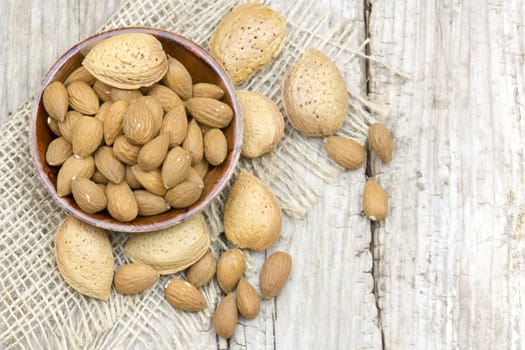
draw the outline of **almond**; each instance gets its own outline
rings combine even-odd
[[[112,87],[98,80],[97,79],[93,85],[93,88],[99,99],[105,102],[111,101],[111,93]]]
[[[136,218],[138,214],[138,205],[134,195],[128,184],[124,182],[117,184],[111,182],[106,185],[107,209],[110,215],[115,219],[121,222],[129,222]]]
[[[131,143],[139,145],[144,145],[155,136],[156,126],[149,108],[144,103],[136,102],[129,105],[123,120],[122,123],[122,130]]]
[[[166,229],[144,233],[136,233],[129,239],[124,248],[126,254],[132,262],[146,264],[151,266],[157,270],[160,274],[165,275],[181,271],[192,265],[200,259],[207,251],[210,243],[208,227],[202,214],[198,214],[193,216],[181,223]]]
[[[164,114],[164,110],[162,106],[154,97],[148,96],[142,96],[137,99],[137,103],[143,103],[149,110],[151,114],[154,131],[154,135],[157,135],[159,132],[163,123]]]
[[[241,250],[237,248],[233,248],[235,249],[230,249],[224,252],[219,259],[217,267],[217,280],[220,287],[223,292],[228,293],[234,290],[242,276],[245,270],[245,261],[244,256]]]
[[[68,142],[72,143],[73,137],[74,126],[77,121],[84,116],[80,113],[75,111],[68,111],[64,120],[60,121],[58,124],[61,136],[63,136]]]
[[[255,250],[265,250],[269,248],[276,242],[280,235],[282,220],[282,215],[280,205],[276,197],[266,185],[256,177],[245,170],[241,170],[231,189],[225,205],[224,216],[224,227],[226,236],[229,240],[240,248],[247,248]]]
[[[195,312],[203,310],[208,306],[202,294],[199,290],[186,281],[174,278],[169,281],[164,291],[166,300],[176,309],[177,309],[189,312]]]
[[[90,73],[94,75],[98,80],[111,86],[123,89],[137,89],[144,86],[150,86],[161,79],[166,74],[168,67],[167,58],[160,42],[154,36],[143,33],[127,33],[116,35],[108,38],[96,44],[86,56],[82,63]]]
[[[160,170],[156,169],[152,171],[147,172],[141,169],[138,165],[131,166],[131,170],[135,178],[141,186],[152,193],[163,197],[166,193],[165,183],[164,185],[162,177]]]
[[[62,135],[59,128],[59,122],[55,119],[48,117],[47,119],[47,123],[49,128],[53,133],[55,135],[60,137]]]
[[[214,128],[209,130],[204,134],[203,141],[204,155],[206,159],[210,164],[215,166],[219,165],[223,163],[227,155],[228,149],[227,140],[223,132],[219,129]]]
[[[223,128],[229,125],[233,118],[233,111],[230,106],[223,102],[211,98],[203,97],[197,97],[187,100],[186,107],[191,115],[200,123],[213,128]]]
[[[186,100],[192,97],[192,90],[193,84],[191,75],[183,64],[175,58],[168,56],[168,70],[162,81],[165,85],[175,92],[182,100]]]
[[[237,306],[239,312],[244,318],[249,320],[255,318],[259,314],[260,308],[260,300],[258,295],[254,287],[245,279],[241,278],[239,282],[236,290]]]
[[[181,105],[182,106],[175,107],[166,113],[160,130],[160,134],[167,134],[169,137],[169,141],[170,147],[178,146],[183,142],[185,137],[186,137],[188,125],[185,107]]]
[[[81,159],[70,156],[62,165],[58,172],[57,179],[57,194],[61,197],[68,196],[71,192],[71,182],[72,178],[77,177],[91,178],[95,170],[95,163],[93,157],[89,156]]]
[[[169,145],[169,137],[165,134],[161,134],[144,145],[141,149],[137,158],[137,164],[145,171],[151,171],[161,166],[167,154]]]
[[[384,124],[380,123],[375,123],[371,125],[368,131],[368,140],[371,147],[374,152],[379,156],[382,161],[386,163],[390,163],[392,156],[392,138],[391,134],[389,130]]]
[[[94,158],[97,169],[110,181],[114,183],[120,183],[124,179],[125,173],[125,167],[115,156],[111,147],[107,146],[101,146],[95,153]]]
[[[161,84],[157,84],[153,86],[148,90],[148,95],[154,97],[162,106],[165,112],[167,112],[172,109],[179,106],[183,106],[183,103],[181,99],[174,91],[169,88]]]
[[[128,103],[125,101],[118,101],[113,103],[108,113],[105,117],[104,122],[104,140],[107,145],[112,145],[114,142],[117,136],[121,133],[123,120],[128,108]]]
[[[170,206],[166,200],[162,197],[145,190],[135,190],[134,193],[138,205],[139,211],[139,215],[144,216],[148,216],[157,215],[165,212],[169,210]]]
[[[195,184],[201,188],[204,188],[204,184],[203,180],[200,175],[194,168],[190,168],[188,175],[184,181],[187,182],[191,182]]]
[[[182,147],[188,151],[190,155],[191,159],[191,163],[194,164],[198,162],[203,158],[204,152],[203,140],[202,131],[197,123],[194,119],[189,123],[186,136],[183,142]]]
[[[160,276],[158,272],[150,266],[142,264],[132,264],[134,263],[121,266],[116,272],[114,276],[114,283],[116,291],[121,294],[130,295],[134,295],[142,292],[154,285],[158,280]]]
[[[113,144],[113,153],[116,158],[123,163],[129,165],[133,165],[137,164],[137,159],[139,154],[141,150],[141,146],[130,143],[126,136],[120,134],[115,140]]]
[[[97,119],[93,117],[83,116],[75,124],[73,130],[72,148],[74,154],[80,157],[86,157],[96,151],[103,139],[103,124]]]
[[[203,185],[196,184],[195,182],[183,182],[174,186],[167,191],[165,197],[166,200],[173,208],[180,209],[189,207],[198,201],[201,196],[203,189]]]
[[[107,184],[109,181],[100,171],[96,170],[95,171],[93,174],[90,179],[94,182],[98,184]]]
[[[73,153],[71,144],[66,140],[62,137],[58,137],[49,143],[46,153],[46,161],[49,165],[54,166],[59,166],[63,164]]]
[[[343,167],[349,169],[356,169],[362,166],[365,160],[366,156],[365,148],[357,142],[348,138],[340,136],[329,136],[324,141],[324,146],[330,158]]]
[[[82,81],[77,80],[73,82],[67,86],[67,90],[69,97],[69,105],[75,110],[81,113],[88,115],[93,115],[97,113],[99,108],[99,100],[97,95],[90,85]]]
[[[199,288],[209,283],[214,277],[216,272],[217,262],[213,254],[209,251],[202,257],[186,271],[186,275],[188,282],[197,288]]]
[[[217,307],[215,311],[214,318],[214,328],[216,333],[220,336],[227,339],[232,337],[234,335],[237,324],[238,317],[237,314],[237,306],[234,297],[232,293],[228,293],[220,302]]]
[[[201,178],[201,179],[205,179],[204,178],[208,172],[209,166],[209,164],[205,158],[204,157],[201,161],[193,165],[193,168]]]
[[[224,17],[211,37],[209,46],[212,54],[222,65],[230,76],[234,84],[239,84],[247,80],[279,54],[283,46],[286,35],[286,20],[275,11],[259,3],[249,3],[236,6]]]
[[[95,116],[95,118],[99,120],[100,120],[103,124],[106,117],[109,113],[113,104],[111,101],[107,101],[109,102],[104,102],[100,107],[98,112]]]
[[[219,100],[224,96],[224,92],[222,88],[214,84],[208,83],[198,83],[193,85],[193,90],[192,97],[206,97],[215,99]]]
[[[82,222],[72,216],[68,216],[60,225],[55,235],[54,245],[56,262],[60,273],[68,284],[80,293],[93,298],[104,300],[108,300],[112,283],[114,261],[111,244],[105,231]]]
[[[78,177],[74,177],[71,182],[71,190],[75,201],[81,210],[89,214],[91,214],[102,210],[106,208],[107,202],[105,194],[99,186],[94,182],[86,178]]]
[[[309,136],[328,136],[333,134],[342,126],[348,112],[348,96],[344,80],[341,73],[335,64],[321,52],[315,49],[310,49],[290,68],[284,78],[282,88],[282,100],[285,113],[293,127],[303,134]]]
[[[162,181],[165,188],[170,188],[180,183],[188,176],[191,166],[191,159],[190,155],[188,151],[180,147],[175,147],[168,152],[166,157],[162,166]]]
[[[59,81],[54,81],[45,88],[42,96],[42,100],[44,108],[50,117],[58,121],[62,121],[65,117],[68,110],[69,99],[67,90],[63,83]]]
[[[138,189],[142,188],[142,186],[138,181],[133,173],[132,168],[131,166],[126,166],[126,172],[124,181],[133,189]]]
[[[386,193],[382,187],[378,183],[372,179],[368,179],[365,186],[363,197],[363,209],[365,214],[370,220],[375,221],[381,221],[386,217],[388,209],[388,197]]]
[[[266,259],[260,271],[259,282],[260,289],[262,294],[265,299],[270,299],[279,293],[288,279],[291,269],[292,261],[290,255],[284,252],[275,252]]]
[[[84,68],[86,67],[80,66],[71,73],[66,79],[64,83],[65,87],[66,86],[73,82],[78,80],[87,83],[88,85],[92,85],[95,81],[95,79],[91,73]]]
[[[111,100],[114,102],[121,100],[123,100],[129,103],[143,96],[141,92],[138,90],[133,90],[121,89],[113,87],[110,92]]]
[[[253,158],[258,157],[269,152],[279,143],[283,136],[284,132],[284,120],[276,104],[269,98],[261,94],[245,90],[237,92],[242,111],[243,123],[243,142],[241,151],[243,156]]]

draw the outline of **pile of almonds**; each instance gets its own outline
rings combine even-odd
[[[154,215],[173,208],[189,207],[201,196],[204,178],[210,166],[222,164],[227,152],[227,140],[223,129],[232,121],[232,111],[221,99],[224,93],[220,87],[205,83],[193,84],[191,75],[179,61],[166,55],[154,36],[127,34],[106,39],[91,50],[80,67],[63,82],[54,82],[47,87],[43,95],[44,106],[50,117],[49,126],[58,137],[50,144],[46,160],[51,166],[60,166],[57,187],[60,196],[72,195],[81,209],[89,213],[106,209],[118,221],[131,221],[138,215]],[[224,295],[216,307],[213,324],[217,334],[225,339],[233,336],[240,315],[246,319],[256,318],[260,309],[260,298],[271,299],[281,291],[290,275],[292,262],[290,255],[284,252],[275,252],[266,259],[259,274],[259,290],[245,278],[245,250],[262,251],[272,248],[279,239],[282,226],[282,212],[279,202],[268,186],[248,171],[241,170],[228,194],[223,215],[224,230],[231,247],[217,258],[210,249],[208,225],[203,214],[198,214],[173,227],[154,232],[134,234],[125,245],[124,251],[131,263],[121,266],[114,274],[114,261],[107,233],[69,216],[60,226],[55,236],[55,251],[58,268],[65,280],[81,294],[107,301],[113,284],[119,294],[134,295],[152,287],[161,276],[184,272],[184,276],[170,277],[164,289],[165,298],[174,308],[188,312],[197,312],[209,307],[200,289],[215,278]],[[334,63],[317,49],[310,49],[289,70],[283,80],[282,99],[287,118],[293,127],[306,136],[325,137],[324,146],[329,157],[344,168],[357,170],[365,163],[366,153],[364,146],[354,139],[337,135],[348,114],[348,96],[343,77]],[[223,66],[236,85],[246,81],[281,52],[286,36],[286,20],[276,12],[259,3],[237,5],[221,22],[210,40],[210,51]],[[242,156],[254,158],[272,151],[284,135],[284,118],[273,101],[260,93],[244,90],[238,92],[244,123]],[[380,185],[370,178],[366,184],[363,197],[363,211],[370,220],[384,220],[388,208],[387,195]],[[392,137],[384,124],[374,122],[368,129],[368,144],[386,164],[392,159]]]

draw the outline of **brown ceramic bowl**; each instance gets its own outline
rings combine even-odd
[[[232,175],[239,159],[242,139],[242,124],[241,109],[236,95],[234,86],[223,69],[211,56],[208,52],[193,42],[179,35],[158,29],[133,27],[116,29],[97,34],[79,43],[65,53],[51,68],[44,79],[39,93],[36,98],[33,108],[30,137],[33,161],[38,174],[42,180],[44,185],[57,203],[79,219],[95,226],[114,231],[129,232],[140,232],[156,230],[174,225],[205,209],[222,191]],[[59,197],[56,190],[57,175],[59,168],[50,166],[45,162],[45,155],[48,145],[56,136],[52,133],[47,124],[48,116],[43,107],[42,94],[45,87],[52,82],[57,80],[64,81],[73,70],[80,66],[83,59],[82,53],[99,41],[111,36],[131,32],[138,32],[151,34],[161,42],[165,51],[182,62],[192,75],[194,83],[201,82],[213,83],[221,87],[225,92],[224,102],[228,104],[234,111],[234,118],[231,124],[225,131],[228,142],[228,155],[223,164],[212,169],[204,179],[205,187],[201,198],[189,208],[182,210],[172,209],[165,213],[156,216],[138,217],[129,223],[122,223],[112,218],[107,211],[91,214],[84,213],[76,204],[71,196]]]

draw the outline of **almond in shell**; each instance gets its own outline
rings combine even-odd
[[[239,312],[244,318],[249,320],[255,318],[259,314],[260,308],[260,300],[258,295],[254,287],[245,279],[241,278],[239,282],[236,290],[237,306]]]
[[[366,156],[365,148],[360,144],[354,140],[341,136],[329,136],[324,141],[324,146],[330,158],[343,167],[349,169],[356,169],[362,166],[365,160]]]
[[[46,161],[49,165],[54,166],[59,166],[63,164],[73,153],[71,144],[66,140],[62,137],[58,137],[49,143],[48,147],[46,151]]]
[[[77,177],[72,179],[71,184],[71,188],[73,197],[75,201],[82,211],[91,214],[102,210],[106,208],[107,202],[105,192],[94,182],[86,178]]]
[[[99,106],[99,100],[97,95],[90,85],[89,85],[83,81],[78,80],[73,82],[67,86],[67,90],[69,97],[69,105],[75,110],[86,115],[94,115],[98,112]]]
[[[135,190],[134,193],[138,205],[139,211],[139,215],[144,216],[148,216],[157,215],[165,212],[169,210],[170,206],[166,200],[162,197],[145,190]]]
[[[75,123],[73,130],[72,148],[75,155],[81,157],[85,157],[95,152],[100,145],[103,139],[103,124],[97,119],[93,117],[83,116]]]
[[[203,141],[204,155],[209,164],[216,166],[223,163],[227,155],[228,149],[227,140],[224,134],[221,130],[216,128],[212,128],[205,133],[203,137]]]
[[[203,257],[189,268],[186,272],[187,281],[191,284],[197,288],[199,288],[209,283],[214,277],[216,272],[217,262],[213,254],[209,250]]]
[[[128,184],[124,182],[117,184],[110,182],[106,186],[107,210],[112,217],[118,221],[123,222],[129,222],[136,218],[138,214],[138,204],[132,191]]]
[[[68,110],[69,99],[67,90],[63,83],[59,81],[54,81],[47,86],[44,90],[42,97],[43,106],[45,110],[51,118],[58,121],[62,121],[65,117]]]
[[[212,98],[202,97],[195,97],[197,98],[192,98],[186,101],[186,107],[191,115],[201,124],[214,128],[223,128],[229,125],[233,118],[233,111],[230,106],[225,103]]]
[[[61,197],[68,196],[71,192],[71,180],[78,177],[91,178],[95,170],[95,163],[93,157],[89,156],[84,158],[77,158],[71,155],[62,165],[58,172],[57,179],[57,194]]]
[[[167,57],[160,42],[153,35],[142,33],[126,33],[116,35],[106,39],[96,44],[86,56],[82,63],[90,73],[102,82],[115,87],[123,89],[137,89],[144,86],[150,86],[161,79],[166,74],[168,67]]]
[[[238,313],[236,302],[233,293],[228,293],[219,303],[215,311],[214,318],[214,328],[216,333],[220,336],[227,339],[232,337],[234,335],[237,324],[238,317],[237,313]]]
[[[388,211],[388,197],[386,193],[382,187],[378,183],[372,179],[368,179],[365,185],[363,196],[363,209],[365,214],[370,220],[375,221],[379,221],[383,220],[386,216]]]
[[[286,37],[286,20],[275,11],[270,8],[258,3],[248,3],[236,6],[222,20],[210,39],[210,50],[212,54],[223,66],[235,84],[239,84],[247,80],[280,53]]]
[[[157,270],[162,275],[171,274],[183,270],[192,265],[202,257],[207,251],[210,243],[208,227],[202,214],[198,214],[193,216],[181,223],[169,228],[157,231],[134,234],[127,242],[124,249],[126,254],[132,262],[146,264],[151,266]]]
[[[173,208],[180,209],[189,207],[198,201],[202,194],[203,189],[203,185],[199,185],[194,182],[185,181],[187,182],[182,182],[174,186],[167,191],[165,197],[166,200]]]
[[[220,287],[223,292],[228,293],[234,290],[242,276],[245,270],[245,265],[246,267],[244,256],[241,250],[237,248],[233,248],[235,249],[230,249],[224,252],[219,259],[217,267],[217,280]]]
[[[181,99],[186,100],[192,97],[192,90],[193,84],[191,75],[183,64],[175,58],[168,56],[168,70],[162,81],[162,82],[177,94]]]
[[[97,170],[101,172],[108,180],[114,183],[120,183],[124,179],[125,173],[125,168],[124,164],[119,161],[114,154],[112,147],[106,146],[101,146],[95,153],[94,158]]]
[[[72,216],[68,216],[61,224],[56,233],[54,243],[56,261],[60,273],[69,285],[82,294],[94,298],[104,300],[108,300],[112,283],[114,261],[111,244],[105,231],[82,222]]]
[[[202,294],[199,290],[189,283],[183,280],[174,278],[169,281],[164,291],[166,300],[176,309],[177,309],[189,312],[197,312],[203,310],[208,306]]]
[[[280,292],[288,279],[291,270],[292,262],[290,255],[284,252],[275,252],[266,259],[260,271],[259,282],[260,289],[262,294],[265,299],[270,299]]]
[[[285,113],[293,127],[303,134],[309,136],[328,136],[333,134],[341,128],[348,112],[348,96],[344,80],[341,73],[335,64],[326,56],[318,50],[310,49],[291,67],[285,76],[282,87],[282,100]]]
[[[160,167],[166,157],[168,151],[169,143],[169,136],[165,134],[161,134],[144,145],[141,149],[138,155],[137,160],[137,164],[145,171],[151,171],[155,169]]]
[[[158,272],[150,266],[142,264],[136,264],[132,263],[121,266],[116,272],[114,276],[114,283],[116,291],[121,294],[128,295],[134,295],[142,292],[154,285],[158,280],[160,276]]]
[[[240,248],[247,248],[255,250],[264,250],[269,248],[276,242],[280,235],[282,220],[281,208],[277,199],[270,189],[261,181],[246,170],[242,170],[231,188],[225,205],[224,218],[224,227],[226,236],[229,240]]]

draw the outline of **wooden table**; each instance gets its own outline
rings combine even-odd
[[[251,349],[519,349],[525,347],[525,236],[523,224],[525,212],[524,172],[525,124],[524,117],[525,3],[517,0],[465,1],[372,1],[324,0],[326,7],[331,6],[360,26],[370,39],[369,53],[373,56],[408,74],[411,78],[406,81],[372,61],[363,69],[361,89],[373,100],[387,105],[391,111],[384,122],[392,128],[395,139],[395,156],[388,167],[371,155],[371,172],[389,193],[390,215],[384,222],[371,226],[360,214],[360,201],[349,174],[345,173],[325,189],[324,195],[303,220],[286,220],[289,240],[282,243],[294,258],[293,278],[273,305],[266,305],[270,314],[244,326],[230,343],[230,348]],[[122,1],[3,0],[0,4],[0,119],[14,112],[19,104],[35,92],[43,75],[55,59],[74,43],[92,33],[118,8]],[[228,345],[209,335],[210,348],[224,348]]]

